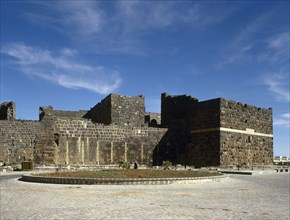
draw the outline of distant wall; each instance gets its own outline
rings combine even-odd
[[[213,99],[211,100],[203,101],[196,103],[192,106],[192,112],[189,119],[190,127],[191,130],[198,130],[221,127],[220,126],[220,99]]]
[[[191,125],[191,138],[188,154],[190,158],[188,161],[192,161],[193,165],[204,166],[204,165],[213,166],[221,165],[222,166],[237,165],[241,166],[262,165],[271,165],[273,160],[273,148],[272,125],[272,109],[260,108],[246,104],[229,100],[221,99],[214,99],[198,103],[195,109]]]
[[[192,165],[196,167],[215,166],[219,166],[220,164],[220,132],[216,131],[217,132],[207,132],[193,133],[190,135],[190,139],[189,143],[187,147],[187,163],[188,165]]]
[[[112,112],[111,98],[112,95],[110,95],[108,96],[102,100],[92,108],[90,110],[84,117],[91,120],[96,123],[102,123],[108,125],[112,123],[112,115],[111,117]]]
[[[166,94],[162,94],[162,125],[168,127],[169,129],[155,153],[160,163],[165,160],[169,160],[174,163],[182,163],[198,167],[205,166],[229,166],[236,165],[241,166],[264,165],[271,165],[273,160],[273,148],[272,109],[261,108],[229,100],[219,98],[200,102],[193,98],[186,96],[170,96]]]
[[[145,123],[152,127],[160,127],[161,125],[161,115],[160,113],[146,112],[145,115]]]
[[[224,166],[231,165],[249,166],[264,165],[273,165],[273,138],[247,134],[243,134],[230,132],[226,132],[222,131],[220,134],[220,141],[221,145],[220,154],[220,165]]]
[[[221,122],[221,127],[229,128],[233,131],[220,131],[220,145],[221,165],[227,165],[231,164],[252,166],[250,165],[272,165],[273,161],[273,138],[271,135],[273,134],[272,121],[272,109],[259,108],[254,106],[237,102],[221,99],[221,107],[220,114]]]
[[[108,96],[90,110],[85,118],[89,118],[93,121],[98,123],[109,124],[121,125],[121,126],[125,125],[138,126],[144,125],[145,106],[144,101],[144,96],[124,96],[117,94],[111,94]]]
[[[44,116],[47,116],[62,117],[74,119],[82,118],[89,112],[86,110],[72,111],[58,110],[54,110],[53,107],[49,106],[45,107],[46,106],[43,106],[39,108],[40,112],[39,119],[40,117],[40,121]]]
[[[170,127],[170,125],[175,123],[175,121],[182,120],[182,121],[186,120],[185,117],[187,117],[193,112],[192,105],[193,105],[198,102],[198,99],[194,98],[190,96],[182,95],[176,96],[172,96],[165,93],[164,92],[161,96],[161,116],[162,114],[161,121],[161,126],[166,127]]]
[[[167,127],[168,131],[161,141],[157,148],[154,152],[154,164],[161,165],[163,161],[167,161],[168,160],[175,164],[188,164],[188,146],[190,142],[190,127],[191,117],[194,117],[194,106],[198,103],[198,99],[194,98],[190,96],[183,95],[177,96],[173,96],[163,93],[161,96],[161,127]]]
[[[11,102],[5,102],[0,104],[0,120],[15,120],[16,118],[16,104],[14,102],[10,101]]]
[[[56,155],[56,163],[63,164],[89,164],[93,165],[104,164],[117,164],[121,161],[127,161],[132,163],[136,160],[141,164],[152,165],[153,161],[153,150],[159,142],[167,129],[143,127],[138,127],[110,125],[97,124],[89,121],[77,120],[64,120],[58,119],[55,124],[58,137],[57,143],[58,143]]]
[[[224,99],[220,99],[220,107],[221,105],[220,114],[221,127],[223,127],[235,129],[246,130],[246,128],[254,129],[255,132],[265,133],[268,134],[272,134],[273,132],[272,123],[273,125],[272,116],[272,108],[265,109],[267,108],[261,108],[238,102],[226,100]]]
[[[120,125],[124,125],[139,126],[144,125],[145,105],[145,103],[144,96],[124,96],[116,94],[112,94],[111,99],[111,103],[112,113],[111,111],[112,119],[112,123],[115,124]]]
[[[193,165],[197,167],[206,166],[216,166],[220,165],[220,134],[218,130],[212,130],[212,128],[220,128],[220,99],[214,99],[212,100],[204,101],[196,103],[193,107],[193,113],[190,118],[190,127],[189,125],[190,132],[190,136],[189,143],[187,147],[187,161],[188,165]]]
[[[34,160],[34,150],[37,144],[39,131],[42,129],[40,123],[37,121],[28,121],[16,120],[12,121],[6,120],[0,120],[0,161],[13,164],[19,163],[24,160]]]
[[[84,110],[78,111],[66,111],[54,110],[51,106],[45,107],[40,107],[40,121],[31,121],[15,120],[15,105],[12,101],[1,104],[0,109],[2,120],[0,120],[0,161],[11,164],[19,163],[24,160],[32,160],[38,164],[81,164],[86,165],[115,164],[121,161],[132,162],[136,160],[141,164],[152,165],[160,165],[164,161],[168,160],[175,164],[193,165],[197,167],[206,166],[229,166],[236,165],[240,166],[271,165],[273,160],[273,130],[272,109],[261,108],[221,98],[198,102],[196,98],[184,95],[178,96],[171,96],[163,93],[161,97],[161,125],[159,124],[160,114],[154,113],[145,113],[144,96],[129,97],[116,94],[109,95],[89,111]]]

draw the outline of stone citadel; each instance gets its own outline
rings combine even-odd
[[[16,120],[16,106],[14,102],[3,102],[0,107],[0,161],[8,165],[18,164],[24,161],[32,161],[36,164],[41,165],[57,164],[62,165],[88,165],[95,166],[100,165],[117,164],[121,161],[132,163],[136,161],[140,164],[149,166],[156,165],[161,165],[163,161],[169,161],[173,163],[198,167],[211,166],[225,167],[230,166],[262,166],[273,165],[273,146],[272,109],[261,108],[221,98],[204,101],[185,95],[173,96],[163,93],[161,97],[161,114],[145,112],[145,96],[125,96],[117,94],[110,94],[89,110],[71,111],[54,110],[52,106],[40,107],[39,121],[25,120]]]

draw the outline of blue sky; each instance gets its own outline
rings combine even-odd
[[[289,155],[289,125],[290,115],[289,104],[290,100],[289,89],[289,1],[269,1],[265,0],[247,1],[97,1],[25,1],[1,0],[1,102],[12,100],[16,102],[18,119],[38,119],[38,107],[52,105],[54,109],[67,110],[89,109],[112,92],[132,96],[144,94],[147,111],[160,112],[160,95],[164,92],[174,95],[186,94],[197,98],[201,101],[221,97],[265,108],[273,107],[274,133],[274,155]]]

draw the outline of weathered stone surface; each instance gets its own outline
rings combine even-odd
[[[15,120],[16,118],[16,106],[14,102],[10,101],[11,102],[5,102],[0,104],[0,120]]]
[[[273,139],[272,135],[273,131],[272,124],[272,109],[261,108],[233,101],[220,98],[200,102],[196,99],[189,96],[170,96],[166,94],[162,94],[162,125],[168,127],[167,135],[163,139],[154,152],[154,157],[157,165],[162,163],[162,161],[169,160],[175,163],[198,166],[229,166],[233,165],[240,166],[271,165],[273,160]]]
[[[70,164],[91,165],[118,164],[120,160],[132,163],[136,160],[140,164],[149,165],[160,165],[164,161],[168,160],[175,164],[191,165],[196,166],[244,166],[267,165],[272,164],[273,154],[273,146],[272,109],[260,108],[220,98],[204,101],[186,95],[178,96],[171,96],[164,93],[161,97],[161,115],[157,113],[145,113],[144,96],[133,97],[114,94],[108,96],[90,110],[70,111],[54,110],[51,106],[45,107],[40,107],[40,121],[33,121],[15,120],[15,104],[8,102],[1,104],[0,137],[0,161],[10,164],[17,164],[25,160],[30,160],[38,164]]]
[[[144,124],[144,117],[145,109],[144,100],[144,96],[124,96],[117,94],[111,94],[108,96],[95,106],[91,109],[85,117],[90,119],[95,122],[99,123],[108,124],[122,125],[140,126]]]

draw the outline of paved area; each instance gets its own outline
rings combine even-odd
[[[129,219],[251,219],[289,219],[289,173],[279,173],[275,174],[270,174],[250,176],[240,175],[231,175],[227,181],[189,184],[181,185],[178,184],[166,185],[57,185],[22,182],[17,180],[17,174],[4,175],[2,173],[0,177],[1,187],[1,220],[16,219],[24,220],[29,219]]]

